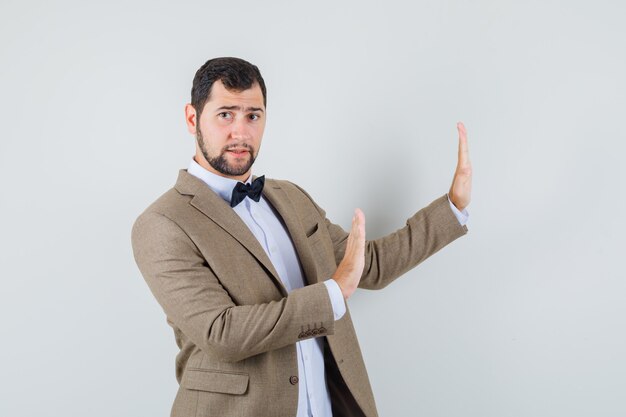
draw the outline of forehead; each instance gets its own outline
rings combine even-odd
[[[254,83],[251,88],[241,91],[234,91],[226,89],[221,80],[217,80],[212,86],[209,100],[205,103],[205,107],[216,108],[223,106],[236,105],[240,105],[243,107],[255,107],[264,109],[263,102],[263,95],[260,87],[258,83]]]

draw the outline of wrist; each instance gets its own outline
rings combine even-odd
[[[338,280],[334,278],[333,278],[339,287],[340,290],[345,301],[346,300],[349,298],[349,295],[343,284]]]
[[[465,206],[462,205],[458,203],[458,202],[454,195],[453,197],[452,191],[448,193],[448,198],[451,203],[461,212],[465,209]]]

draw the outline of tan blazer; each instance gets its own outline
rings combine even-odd
[[[280,215],[293,241],[308,285],[288,294],[271,262],[258,241],[231,207],[198,178],[181,169],[175,186],[163,194],[138,217],[132,228],[132,244],[136,262],[151,291],[164,311],[180,350],[176,358],[176,378],[180,385],[171,410],[172,417],[244,416],[295,417],[298,398],[298,372],[295,342],[306,338],[321,337],[325,339],[325,368],[334,416],[377,416],[376,405],[349,311],[339,321],[334,321],[329,295],[323,281],[334,273],[344,254],[348,233],[325,218],[325,213],[302,188],[286,180],[266,179],[263,195]],[[443,195],[408,219],[404,227],[384,237],[366,242],[365,266],[359,287],[370,289],[382,288],[466,232],[468,227],[460,225],[449,205],[447,195]]]

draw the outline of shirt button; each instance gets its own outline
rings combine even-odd
[[[296,385],[297,384],[299,380],[297,376],[291,376],[289,379],[289,380],[292,385]]]

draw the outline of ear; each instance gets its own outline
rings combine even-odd
[[[196,135],[196,126],[198,122],[195,108],[189,103],[188,102],[185,106],[185,119],[189,133]]]

